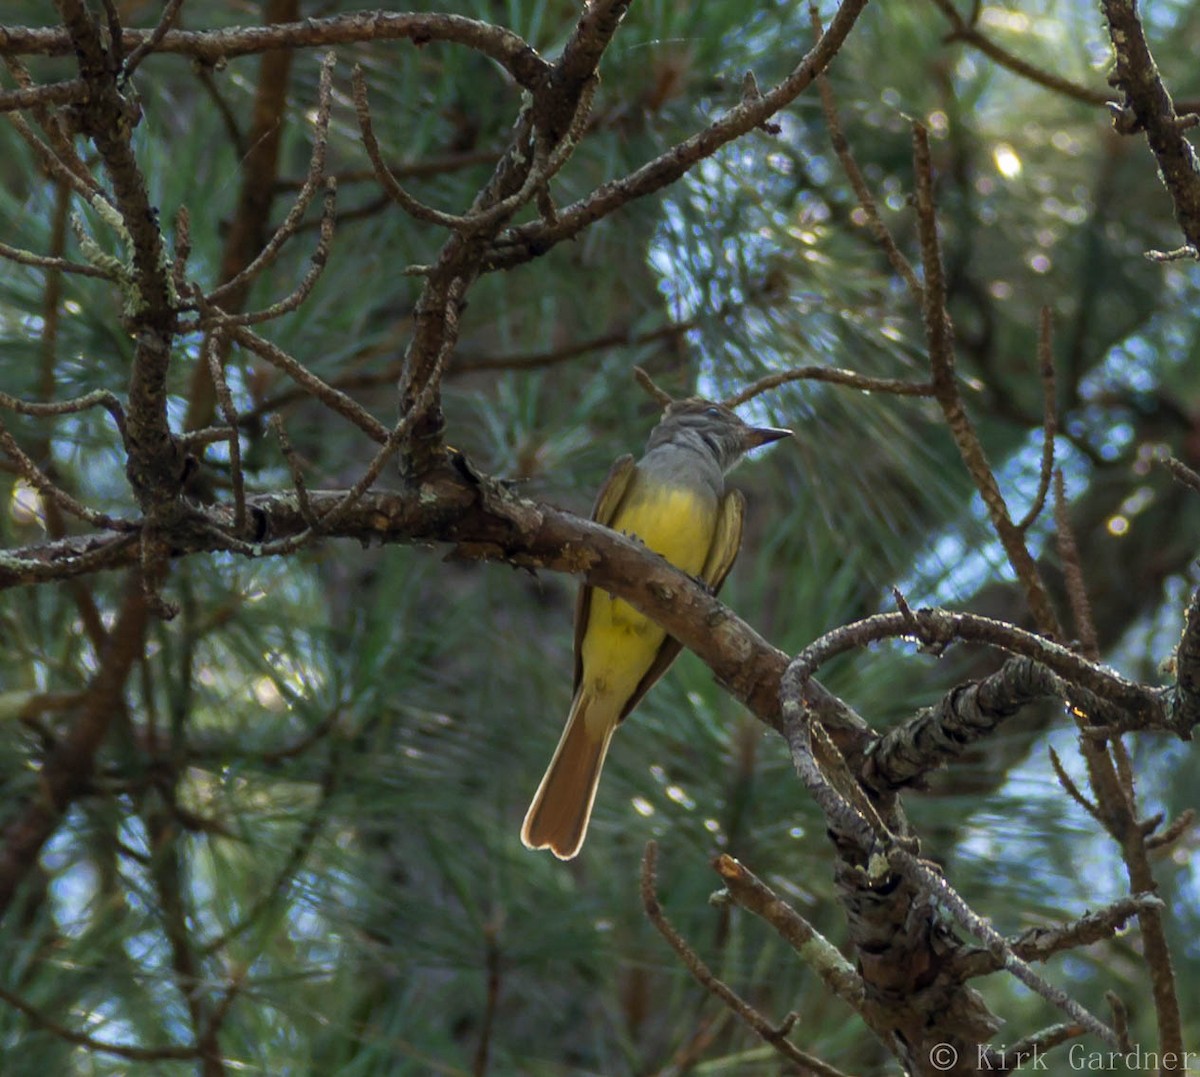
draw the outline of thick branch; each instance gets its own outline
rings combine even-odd
[[[1158,163],[1160,174],[1173,202],[1176,218],[1193,255],[1200,251],[1200,163],[1184,133],[1186,125],[1176,111],[1171,96],[1161,78],[1148,45],[1135,0],[1102,0],[1101,7],[1106,19],[1115,54],[1115,68],[1109,81],[1124,93],[1124,109],[1116,118],[1117,129],[1123,133],[1145,132],[1148,144]]]
[[[723,146],[757,128],[801,94],[833,59],[864,7],[867,0],[844,0],[823,36],[786,78],[766,93],[746,99],[705,128],[623,178],[605,183],[583,199],[559,211],[554,221],[540,220],[507,231],[485,261],[487,270],[507,268],[540,256],[562,240],[575,235],[591,224],[635,200],[654,193],[676,181],[701,160],[711,156]]]
[[[636,541],[566,511],[520,499],[465,472],[466,463],[434,472],[422,485],[400,492],[373,490],[365,493],[326,535],[373,543],[445,541],[454,544],[453,556],[459,559],[500,560],[517,566],[586,574],[587,581],[621,596],[653,617],[712,668],[719,681],[765,723],[781,729],[777,690],[788,659],[700,585]],[[0,560],[0,589],[55,579],[68,579],[137,562],[138,548],[128,535],[69,540],[13,551]],[[247,512],[261,542],[297,537],[310,527],[292,491],[247,497]],[[233,527],[233,506],[208,508],[170,537],[174,557],[230,548],[220,531]],[[808,687],[813,705],[846,756],[861,754],[869,735],[862,720],[813,680]],[[312,510],[318,518],[343,501],[344,491],[311,491]]]
[[[155,52],[186,55],[213,65],[237,57],[300,47],[323,47],[369,41],[408,39],[421,46],[437,40],[459,44],[478,50],[506,68],[517,82],[528,89],[539,81],[549,67],[520,36],[504,28],[453,14],[368,11],[266,26],[197,31],[170,31],[156,44]],[[60,28],[0,27],[0,55],[70,55],[73,51],[72,39]],[[137,48],[152,36],[153,30],[124,29],[123,38],[128,48]]]
[[[126,299],[126,314],[136,343],[129,390],[127,475],[144,509],[164,503],[176,494],[182,471],[181,455],[168,427],[166,380],[174,322],[172,288],[156,208],[151,204],[148,190],[133,150],[131,138],[137,115],[135,104],[121,94],[115,62],[106,48],[92,13],[81,0],[59,0],[59,7],[78,60],[81,75],[89,90],[89,100],[76,111],[84,132],[91,137],[112,185],[113,195],[132,250],[133,276]]]

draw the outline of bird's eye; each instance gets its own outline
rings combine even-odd
[[[707,408],[705,413],[707,417],[719,418],[722,414],[721,410],[715,406]]]

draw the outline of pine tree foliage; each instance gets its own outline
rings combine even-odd
[[[900,1026],[847,1001],[712,869],[723,853],[749,868],[876,988],[848,896],[851,837],[799,780],[780,715],[752,714],[704,661],[687,651],[616,735],[584,853],[569,864],[521,847],[519,824],[569,707],[574,570],[606,571],[536,544],[519,520],[501,541],[446,515],[405,532],[387,511],[434,498],[431,473],[496,498],[584,515],[613,458],[639,450],[658,412],[630,375],[640,365],[670,394],[730,398],[764,376],[816,369],[753,395],[740,413],[795,433],[733,475],[749,504],[744,546],[720,600],[788,657],[845,625],[908,605],[971,612],[1047,635],[935,396],[882,392],[881,381],[935,381],[926,312],[871,230],[872,210],[927,289],[913,124],[928,132],[956,387],[1014,521],[1042,505],[1021,533],[1063,628],[1058,640],[1160,701],[1190,700],[1187,623],[1200,521],[1197,361],[1196,190],[1174,176],[1118,65],[1113,30],[1127,3],[906,1],[863,9],[825,74],[757,128],[692,157],[673,181],[520,258],[507,243],[683,145],[790,75],[817,40],[808,4],[444,1],[343,33],[360,10],[347,3],[8,2],[0,29],[0,242],[0,784],[0,1038],[11,1074],[776,1074],[804,1069],[689,971],[646,913],[638,875],[647,841],[657,842],[660,908],[715,980],[741,998],[830,1074],[979,1073],[1024,1037],[1060,1073],[1095,1051],[1189,1049],[1200,1066],[1200,884],[1193,865],[1196,759],[1181,719],[1082,734],[1062,697],[1033,700],[901,797],[921,854],[1001,936],[1060,926],[1130,896],[1130,863],[1147,861],[1162,911],[1111,917],[1096,938],[1033,967],[1097,1021],[1087,1028],[1004,972],[972,979],[908,1056]],[[411,197],[446,215],[487,211],[486,187],[532,164],[531,118],[559,98],[518,84],[530,55],[559,75],[588,18],[617,20],[603,44],[589,112],[567,163],[472,247],[450,300],[429,298],[453,230],[402,210],[373,171],[354,107],[357,64],[382,158]],[[1005,655],[976,641],[933,646],[913,627],[838,653],[816,671],[821,684],[884,735],[999,669]],[[314,500],[355,486],[380,441],[239,339],[222,319],[272,308],[320,269],[302,301],[246,327],[361,407],[384,435],[406,417],[405,380],[422,363],[434,399],[352,514],[271,557],[300,475]],[[146,418],[134,388],[156,331],[138,245],[153,233],[178,267],[160,412],[179,468],[124,439],[107,404],[47,417],[30,405],[112,393],[129,419]],[[1200,8],[1174,1],[1139,14],[1183,139],[1200,104]],[[1162,841],[1116,840],[1093,812],[1098,750]],[[941,898],[929,898],[928,953],[985,960],[989,944]],[[203,298],[247,267],[314,177],[314,145],[328,177],[273,259],[242,288]],[[1046,342],[1054,362],[1054,452],[1065,485],[1059,523],[1043,457]],[[125,61],[161,19],[164,33],[133,71],[91,72],[78,34]],[[113,162],[113,140],[128,147],[154,213],[135,222]],[[428,322],[458,334],[437,373],[419,345]],[[864,205],[836,148],[836,125],[873,201]],[[895,859],[876,897],[919,877]],[[972,1039],[962,1030],[984,1010],[1006,1024]],[[115,552],[99,570],[83,570],[92,540]],[[830,369],[877,380],[873,392],[827,378]],[[930,1053],[940,1040],[962,1052],[947,1068]],[[283,33],[276,49],[252,43],[255,27]],[[536,53],[503,53],[500,27]],[[855,4],[817,6],[826,28]],[[115,100],[128,126],[96,127]],[[1082,615],[1072,589],[1077,568],[1090,606]]]

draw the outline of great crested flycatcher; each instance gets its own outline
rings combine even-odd
[[[748,426],[727,407],[697,397],[670,403],[649,438],[645,455],[636,464],[630,454],[617,459],[598,493],[591,519],[634,537],[684,571],[703,580],[716,593],[731,568],[740,546],[745,502],[739,490],[725,491],[724,476],[749,450],[792,434],[790,430]],[[520,837],[529,849],[549,848],[561,860],[575,857],[584,840],[605,756],[614,730],[675,660],[682,646],[632,606],[602,591],[583,585],[578,596],[575,620],[573,703],[561,739],[524,820]]]

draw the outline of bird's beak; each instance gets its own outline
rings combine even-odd
[[[792,435],[793,433],[790,429],[764,427],[748,427],[744,435],[745,445],[747,451]]]

